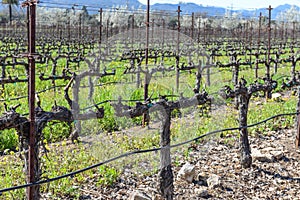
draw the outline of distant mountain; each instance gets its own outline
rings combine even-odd
[[[48,0],[44,2],[46,3],[41,3],[39,4],[48,5],[55,5],[53,4],[60,5],[58,4],[65,5],[71,5],[76,4],[79,6],[77,7],[82,7],[84,5],[89,7],[90,8],[97,8],[95,9],[104,8],[109,8],[119,6],[126,6],[128,3],[128,7],[130,8],[133,7],[137,8],[140,6],[144,6],[137,0],[95,0],[62,0]]]
[[[271,13],[271,17],[272,19],[276,19],[278,15],[282,12],[284,12],[290,9],[291,9],[292,6],[296,6],[295,7],[299,12],[300,8],[300,7],[293,5],[288,4],[284,4],[276,7],[272,9]],[[258,9],[254,10],[256,11],[241,10],[243,16],[247,16],[245,17],[252,16],[259,16],[260,11],[261,12],[263,16],[268,16],[268,12],[267,8],[260,8]],[[252,14],[255,13],[255,15]]]
[[[179,4],[180,6],[180,8],[183,14],[191,14],[192,12],[197,13],[204,13],[209,16],[222,15],[224,15],[226,10],[226,9],[221,7],[205,6],[198,5],[194,3],[182,3],[184,4]],[[161,10],[174,11],[178,10],[178,4],[155,4],[151,6],[152,11],[153,10]]]

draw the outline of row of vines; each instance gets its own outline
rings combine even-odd
[[[238,28],[209,27],[209,19],[204,20],[203,26],[194,24],[202,22],[195,15],[189,16],[190,24],[181,25],[182,16],[179,8],[169,23],[163,14],[153,13],[151,21],[141,28],[135,26],[134,12],[125,27],[116,27],[108,20],[102,21],[102,8],[99,14],[99,22],[93,25],[84,23],[82,12],[76,22],[70,18],[66,21],[51,25],[37,21],[34,59],[36,64],[35,123],[35,148],[37,159],[34,182],[42,180],[46,163],[41,155],[46,155],[50,144],[63,141],[68,137],[75,145],[86,136],[96,135],[123,130],[137,125],[150,126],[154,123],[161,121],[160,134],[161,159],[160,174],[160,189],[162,196],[169,200],[173,198],[172,162],[170,156],[171,131],[172,117],[180,117],[183,111],[190,114],[193,109],[202,114],[229,104],[238,110],[238,125],[240,129],[241,165],[245,168],[249,168],[252,162],[247,127],[249,106],[251,97],[271,99],[274,92],[280,92],[300,85],[300,75],[298,70],[299,30],[295,25],[291,27],[274,25],[276,21],[265,23],[262,15],[256,19],[243,22]],[[24,168],[28,170],[29,129],[30,121],[28,117],[29,112],[28,91],[29,74],[28,51],[28,40],[26,19],[23,24],[1,26],[0,43],[0,62],[1,66],[0,83],[0,98],[2,115],[0,119],[0,150],[4,156],[7,151],[22,152],[21,157],[25,161]],[[35,198],[40,198],[40,188],[37,184]],[[5,197],[23,194],[4,193]],[[155,113],[159,113],[163,117],[157,117]],[[159,145],[157,140],[154,146]],[[9,182],[5,187],[10,187]]]

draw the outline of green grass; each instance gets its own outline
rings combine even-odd
[[[41,157],[43,169],[42,179],[52,178],[58,176],[81,169],[94,164],[100,161],[89,153],[83,145],[79,144],[71,146],[67,144],[66,140],[52,145],[45,144],[49,152]],[[70,178],[66,178],[46,184],[41,185],[41,193],[51,195],[51,199],[72,198],[78,199],[80,197],[82,185],[87,184],[100,187],[112,185],[117,179],[120,173],[120,171],[111,166],[100,166],[100,167],[81,173]],[[23,184],[25,183],[25,176],[22,170],[23,164],[19,157],[13,152],[9,150],[8,155],[0,157],[0,162],[2,178],[0,184],[0,189]],[[21,189],[3,193],[0,199],[24,199],[25,195],[25,189]]]

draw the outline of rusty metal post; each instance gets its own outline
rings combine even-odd
[[[270,59],[271,43],[271,10],[273,9],[270,4],[269,8],[266,9],[270,12],[269,13],[268,30],[268,50],[267,61],[266,76],[267,79],[270,79]]]
[[[35,52],[35,45],[36,23],[36,0],[26,2],[29,4],[29,30],[28,28],[29,36],[28,47],[29,53],[28,57],[29,69],[29,78],[28,82],[29,100],[28,98],[29,106],[29,121],[30,125],[29,142],[29,164],[28,182],[31,183],[37,181],[35,176],[36,170],[37,159],[38,155],[36,155],[35,148],[36,141],[35,118],[35,60],[34,56]],[[39,186],[33,186],[28,188],[27,192],[28,198],[30,200],[38,199],[40,195],[35,192]]]
[[[199,17],[198,21],[199,19],[198,24],[198,33],[197,38],[199,44],[201,40],[200,41],[201,31],[201,19],[200,17]]]
[[[150,0],[147,0],[147,6],[146,23],[146,40],[145,57],[145,63],[146,67],[148,67],[147,64],[148,66],[148,61],[149,45],[149,36],[150,20]],[[148,97],[148,84],[150,83],[145,82],[144,93],[144,99],[145,101]]]
[[[271,43],[271,10],[273,9],[270,4],[269,7],[267,9],[269,12],[268,30],[268,51],[266,67],[266,76],[267,80],[270,80],[271,79],[270,74],[270,59]],[[272,92],[268,91],[266,93],[266,99],[270,99],[272,94],[270,93]]]
[[[100,16],[99,22],[100,20],[99,31],[99,42],[101,45],[102,35],[102,15],[103,11],[101,7],[99,11],[98,10],[99,14],[99,18]]]
[[[193,40],[194,38],[194,12],[192,12],[192,19],[191,32],[191,36]]]
[[[285,45],[288,41],[288,22],[286,22],[285,32],[284,41]]]
[[[292,41],[294,44],[295,40],[295,23],[297,22],[293,21],[292,23],[293,23],[292,37]]]
[[[274,41],[278,40],[277,39],[277,23],[275,23],[274,32]]]
[[[300,87],[298,87],[298,96],[297,111],[297,121],[296,119],[297,127],[296,136],[295,143],[295,147],[298,148],[300,147],[300,113],[299,115],[300,109]]]
[[[162,24],[163,28],[162,37],[162,48],[164,48],[165,34],[165,19],[162,19],[163,26]]]
[[[250,63],[250,67],[252,70],[252,44],[253,30],[253,22],[251,19],[250,24],[250,36],[249,41],[250,41],[249,45],[250,49],[249,47],[250,51],[250,61],[249,59]]]
[[[27,17],[27,23],[26,21],[27,31],[27,41],[29,44],[30,38],[30,31],[29,33],[30,27],[30,20],[29,16],[30,16],[29,10],[29,6],[25,5],[27,6],[26,12],[28,13],[26,13]],[[29,53],[30,49],[29,51],[30,46],[28,45],[27,50]],[[28,94],[29,96],[29,92],[28,90]]]
[[[260,46],[261,29],[261,22],[262,18],[262,14],[260,11],[259,20],[259,24],[258,37],[258,50]]]
[[[181,9],[180,11],[180,6],[178,6],[178,11],[177,9],[178,15],[178,25],[177,40],[177,48],[176,63],[176,90],[178,93],[179,89],[179,78],[180,74],[179,65],[180,59],[179,55],[179,51],[180,35],[180,15]]]
[[[154,38],[154,33],[155,23],[155,19],[153,17],[151,24],[152,22],[152,29],[151,34],[151,38]]]
[[[206,32],[207,34],[206,26],[206,22],[203,22],[203,41],[205,44],[206,40]]]
[[[147,6],[146,23],[146,40],[145,57],[145,61],[146,69],[148,69],[148,62],[149,44],[149,36],[150,18],[150,0],[147,0]],[[146,101],[148,98],[148,90],[149,84],[147,76],[147,74],[145,74],[144,93],[144,100]],[[143,113],[143,121],[142,125],[144,126],[149,123],[149,113],[145,113],[144,115]]]
[[[256,59],[255,68],[255,78],[258,78],[259,61],[259,54],[260,44],[261,30],[261,26],[262,14],[260,11],[259,20],[259,24],[258,33],[257,48],[257,52],[255,54]]]
[[[246,39],[245,37],[246,42],[245,42],[248,47],[248,42],[250,42],[249,39],[249,34],[250,36],[249,31],[249,21],[247,21],[245,25],[246,25]]]
[[[68,30],[68,42],[70,42],[71,38],[71,31],[70,33],[71,29],[70,31],[71,28],[70,17],[68,17],[68,28],[67,26]]]
[[[78,31],[78,42],[80,42],[81,34],[81,30],[82,26],[81,28],[82,24],[82,20],[81,22],[82,15],[80,12],[79,16],[79,20]]]
[[[131,31],[132,33],[131,38],[132,48],[134,48],[134,36],[135,38],[134,33],[134,26],[135,28],[134,23],[135,23],[134,14],[132,14],[132,20],[131,24],[132,22],[131,27]]]
[[[282,22],[281,31],[281,41],[283,41],[284,37],[284,22]]]

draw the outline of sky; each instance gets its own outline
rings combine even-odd
[[[202,4],[203,6],[207,6],[207,5],[211,6],[215,6],[222,7],[230,9],[231,7],[234,9],[245,9],[266,8],[270,5],[273,7],[277,7],[279,5],[287,4],[296,5],[300,7],[300,0],[150,0],[150,4],[161,3],[174,3],[176,4],[180,2],[190,2],[198,4]],[[139,0],[142,4],[147,4],[147,0]]]

